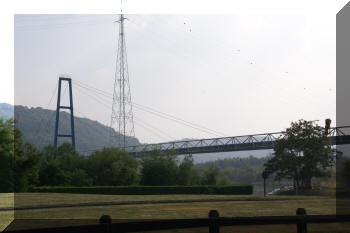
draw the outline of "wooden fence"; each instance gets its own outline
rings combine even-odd
[[[107,215],[102,216],[99,220],[100,224],[93,225],[75,226],[52,228],[4,231],[10,233],[46,233],[50,232],[61,233],[75,233],[79,232],[92,233],[113,233],[136,232],[163,230],[178,229],[191,228],[208,227],[208,233],[220,233],[220,226],[255,225],[279,225],[283,224],[296,225],[296,233],[307,233],[307,224],[312,223],[323,223],[346,222],[350,222],[350,215],[307,215],[305,209],[298,208],[295,216],[269,216],[247,217],[220,217],[219,213],[215,210],[211,210],[208,215],[208,218],[186,219],[158,220],[153,220],[132,222],[112,223],[112,219]]]

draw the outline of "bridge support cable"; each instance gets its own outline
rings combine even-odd
[[[133,102],[133,107],[145,112],[155,115],[164,119],[170,120],[172,121],[183,125],[197,130],[205,133],[211,135],[218,137],[227,136],[226,134],[216,131],[200,125],[196,124],[190,122],[174,116],[159,111],[149,107]],[[109,98],[111,94],[107,92],[100,90],[79,82],[78,85],[80,88],[84,88],[88,91],[92,91],[106,98]],[[99,98],[100,100],[103,98]]]
[[[36,134],[35,132],[35,137],[33,138],[38,138],[39,140],[38,146],[37,144],[36,146],[40,148],[41,144],[42,144],[41,141],[43,136],[39,133],[41,133],[41,129],[43,125],[43,117],[42,117],[38,120],[40,121],[39,126],[37,129]],[[49,108],[55,95],[57,91],[58,86],[56,84],[56,86],[52,94],[48,104],[47,103],[46,109],[50,109]],[[45,128],[47,128],[47,123]]]
[[[54,125],[54,118],[56,114],[56,112],[54,111],[51,116],[48,120],[44,126],[43,130],[46,132],[50,133],[51,130],[55,130],[51,127]],[[39,136],[38,137],[39,141],[38,146],[38,148],[42,148],[40,147],[43,146],[43,144],[46,138],[42,135],[41,135]],[[55,94],[56,94],[58,90],[58,86],[57,84],[54,92],[46,109],[48,109],[51,104],[52,101]],[[67,86],[66,86],[61,97],[62,98],[64,98],[65,95],[67,90]],[[41,129],[39,127],[38,133]]]
[[[157,136],[157,137],[161,137],[164,141],[164,138],[167,142],[169,139],[174,140],[170,135],[159,129],[141,120],[136,117],[134,117],[134,123],[135,123],[139,126],[145,129],[150,133]],[[107,103],[101,101],[107,101],[103,99],[102,99],[97,96],[95,96],[91,95],[86,92],[86,89],[81,89],[81,85],[80,88],[76,88],[76,91],[85,95],[99,103],[104,107],[107,109],[109,109],[109,107]],[[167,136],[165,138],[164,136],[160,136],[160,134]],[[158,133],[153,133],[157,131]],[[136,119],[138,120],[135,120]],[[144,125],[141,125],[142,124]],[[145,125],[147,126],[144,126]]]
[[[168,141],[169,139],[163,136],[152,128],[148,127],[145,125],[134,119],[134,123],[140,127],[144,129],[144,130],[152,135],[154,135],[163,140],[164,141]]]
[[[95,95],[95,96],[88,93],[86,89],[79,87],[81,88],[76,88],[77,91],[90,98],[102,105],[104,107],[108,108],[109,111],[110,109],[109,103],[110,104],[112,103],[109,99],[107,103],[107,101],[103,99],[98,96]],[[77,85],[76,87],[78,87]]]
[[[210,129],[206,127],[193,123],[190,122],[168,114],[161,112],[149,107],[135,103],[133,103],[135,107],[146,109],[146,110],[154,113],[155,114],[159,114],[169,118],[171,118],[176,121],[182,122],[187,125],[191,125],[191,127],[193,127],[201,129],[208,132],[209,133],[213,135],[220,136],[218,137],[227,136],[226,134],[219,132],[215,130]]]
[[[162,130],[161,130],[146,122],[142,120],[137,117],[134,117],[136,120],[137,121],[140,123],[141,123],[146,126],[154,130],[167,137],[168,139],[165,140],[169,140],[169,139],[173,141],[177,140],[175,139],[167,133]]]

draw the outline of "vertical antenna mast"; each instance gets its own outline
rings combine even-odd
[[[110,127],[112,128],[110,138],[110,143],[111,145],[117,142],[119,148],[125,148],[127,145],[127,137],[134,137],[134,128],[131,95],[129,80],[128,67],[127,61],[125,40],[124,27],[124,20],[126,19],[121,13],[120,18],[117,22],[119,22],[119,34],[117,56],[115,77],[113,94],[113,98],[111,119],[111,123]],[[117,136],[115,132],[115,131],[117,131]]]

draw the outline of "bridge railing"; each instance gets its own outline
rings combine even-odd
[[[167,151],[170,150],[175,150],[179,153],[202,153],[209,152],[232,151],[238,150],[259,149],[271,149],[275,141],[280,138],[284,136],[285,132],[275,132],[273,133],[268,133],[249,135],[205,139],[198,139],[179,141],[175,141],[162,143],[141,145],[133,146],[126,147],[126,151],[135,155],[139,155],[143,152],[147,152],[155,150]],[[335,127],[330,129],[329,136],[334,137],[331,139],[335,140],[334,136],[335,137],[340,136],[346,136],[350,135],[350,126],[343,126],[339,127]],[[199,148],[203,148],[203,150],[197,149]]]
[[[281,137],[284,133],[278,132],[276,133],[259,134],[253,135],[248,135],[228,137],[218,138],[202,139],[198,139],[179,141],[151,144],[132,146],[126,147],[127,152],[137,152],[157,150],[164,150],[179,149],[193,147],[217,146],[227,145],[242,144],[246,143],[267,142],[272,142]]]

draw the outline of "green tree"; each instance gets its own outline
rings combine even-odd
[[[138,161],[123,150],[116,148],[105,148],[101,151],[96,151],[90,155],[88,159],[87,170],[89,177],[91,177],[94,185],[131,185],[137,183],[138,179]]]
[[[178,176],[177,178],[179,168],[178,168],[175,151],[170,151],[165,154],[159,150],[154,150],[153,152],[142,155],[141,162],[141,179],[140,184],[145,185],[174,185],[178,183]]]
[[[49,186],[53,186],[65,184],[66,180],[66,178],[63,171],[60,167],[58,160],[56,160],[57,154],[57,149],[52,145],[47,145],[43,150],[43,155],[40,162],[39,173],[39,182],[41,186],[45,186],[45,185]]]
[[[55,148],[51,145],[44,148],[43,152],[43,156],[40,165],[40,170],[39,175],[40,185],[71,185],[78,186],[89,185],[92,183],[88,176],[86,171],[87,161],[86,157],[77,153],[70,143],[65,142],[57,148]]]
[[[4,121],[0,118],[0,192],[13,192],[14,177],[13,170],[14,145],[14,124],[13,119],[8,120]]]
[[[87,174],[85,171],[87,167],[87,161],[86,157],[78,153],[73,147],[70,143],[64,143],[59,147],[57,149],[57,155],[56,159],[59,161],[60,167],[64,172],[64,176],[67,178],[66,182],[70,185],[76,186],[80,186],[87,185],[91,184],[91,179],[90,181]]]
[[[213,165],[208,168],[208,169],[204,171],[204,173],[202,177],[202,182],[200,182],[204,185],[217,185],[219,180],[219,172],[220,174],[219,168],[214,165]]]
[[[29,187],[33,186],[39,183],[38,176],[39,161],[42,154],[30,144],[26,142],[23,146],[22,136],[21,132],[14,126],[14,163],[13,167],[14,173],[14,192],[23,192],[27,191]]]
[[[29,143],[25,143],[23,147],[24,147],[24,154],[28,162],[29,160],[30,162],[30,170],[29,168],[26,174],[26,177],[28,184],[29,187],[36,186],[39,184],[39,162],[42,156],[42,153],[32,145]]]
[[[192,155],[188,155],[187,157],[186,155],[179,165],[178,184],[183,185],[192,185],[199,184],[200,182],[199,175],[196,168],[195,168]]]
[[[69,185],[69,178],[62,168],[61,167],[59,161],[57,160],[49,160],[42,163],[39,175],[40,185],[45,186],[54,186],[65,185]]]
[[[226,176],[220,176],[219,178],[218,185],[230,185],[231,184],[229,178]]]
[[[321,177],[326,175],[324,171],[328,165],[328,151],[326,145],[326,139],[324,135],[324,130],[321,126],[314,125],[312,121],[299,120],[298,122],[292,122],[290,127],[286,131],[284,137],[277,140],[274,146],[274,152],[273,156],[265,165],[265,170],[270,173],[276,173],[276,178],[278,179],[285,178],[294,179],[297,188],[307,189],[311,189],[311,179],[314,177]]]

